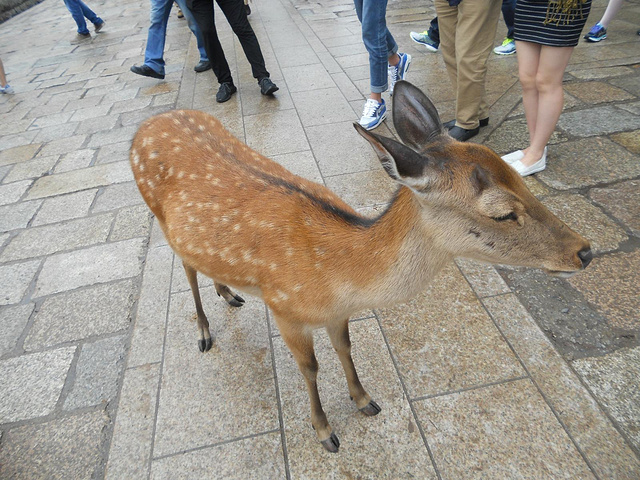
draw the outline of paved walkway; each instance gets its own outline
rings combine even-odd
[[[565,109],[549,146],[549,169],[526,181],[534,193],[572,227],[590,239],[597,257],[587,271],[566,281],[529,269],[498,269],[462,260],[448,267],[425,293],[407,305],[363,313],[352,320],[354,357],[364,384],[384,409],[378,417],[365,418],[351,404],[339,363],[323,331],[317,334],[320,395],[343,446],[337,456],[325,452],[317,442],[308,418],[308,400],[302,378],[262,302],[250,298],[242,309],[227,309],[204,280],[202,290],[216,343],[205,356],[197,350],[192,300],[185,276],[137,192],[128,163],[128,148],[139,123],[148,116],[174,108],[196,108],[216,115],[238,138],[301,175],[322,182],[364,213],[379,212],[394,189],[369,146],[350,127],[360,114],[368,84],[367,57],[350,0],[255,0],[250,19],[258,35],[273,79],[281,88],[273,100],[260,95],[240,47],[222,20],[218,22],[239,90],[230,102],[216,105],[213,73],[194,74],[197,52],[185,22],[172,14],[167,39],[167,77],[163,82],[132,75],[128,67],[142,61],[148,23],[148,0],[89,2],[108,23],[89,45],[70,46],[75,27],[61,1],[48,0],[0,25],[0,55],[17,94],[0,99],[0,478],[39,479],[236,478],[240,479],[321,478],[559,478],[640,479],[640,316],[640,68],[640,1],[628,0],[602,44],[577,46],[567,72]],[[453,97],[440,54],[431,54],[409,40],[409,30],[423,30],[434,13],[432,3],[390,0],[389,25],[402,49],[414,55],[409,79],[432,97],[445,120],[452,116]],[[526,144],[526,130],[514,57],[491,57],[489,72],[491,123],[476,139],[503,153]],[[597,21],[607,2],[596,0],[589,24]],[[394,135],[391,119],[377,132]],[[495,42],[505,33],[502,22]]]

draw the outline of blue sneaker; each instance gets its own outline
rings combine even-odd
[[[381,124],[386,118],[387,113],[384,98],[379,104],[376,100],[369,98],[366,102],[364,107],[362,116],[359,122],[360,125],[367,130],[372,130]]]
[[[12,87],[8,84],[4,86],[0,86],[0,93],[3,94],[14,94],[14,91]]]
[[[588,34],[583,37],[590,42],[599,42],[607,38],[607,30],[603,26],[598,23],[596,23],[590,30]]]
[[[398,64],[394,66],[388,65],[388,77],[389,91],[392,96],[396,81],[406,79],[406,75],[410,66],[411,62],[411,55],[404,53],[398,53],[400,60]]]
[[[511,55],[516,53],[516,47],[515,40],[507,37],[506,36],[501,45],[494,48],[494,53],[498,55]]]
[[[421,33],[412,31],[410,33],[410,38],[415,42],[425,46],[429,52],[437,52],[439,48],[439,42],[434,41],[429,35],[428,30]]]

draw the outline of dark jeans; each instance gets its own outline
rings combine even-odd
[[[515,14],[516,0],[503,0],[501,9],[504,21],[508,29],[507,38],[514,39],[514,28]],[[428,30],[428,37],[435,42],[440,43],[439,30],[437,16],[431,20],[429,29]]]
[[[187,5],[191,10],[203,36],[205,50],[212,66],[213,71],[217,78],[219,83],[233,82],[230,69],[217,34],[214,16],[213,0],[187,0]],[[270,75],[266,69],[264,59],[256,36],[247,18],[243,0],[216,0],[219,6],[239,40],[252,69],[253,77],[259,80]]]

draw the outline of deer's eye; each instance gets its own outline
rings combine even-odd
[[[492,219],[496,221],[501,222],[509,220],[514,220],[515,222],[518,218],[515,212],[511,212],[508,214],[503,216],[497,217],[492,217]]]

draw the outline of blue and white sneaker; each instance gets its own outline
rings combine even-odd
[[[386,119],[387,113],[384,98],[380,103],[373,99],[369,98],[366,102],[364,107],[362,116],[359,122],[360,125],[367,130],[372,130],[378,126]]]
[[[388,77],[389,91],[392,96],[396,81],[406,79],[406,75],[410,66],[411,62],[411,55],[404,53],[398,53],[400,60],[398,64],[394,66],[388,65]]]
[[[4,86],[0,86],[0,93],[3,94],[14,94],[14,91],[12,87],[8,84]]]
[[[411,31],[410,34],[410,38],[415,42],[425,46],[429,52],[437,52],[439,48],[439,42],[434,41],[429,35],[428,29],[422,33]]]
[[[590,30],[588,34],[583,37],[590,42],[599,42],[607,38],[607,30],[603,26],[598,23],[596,23]]]

